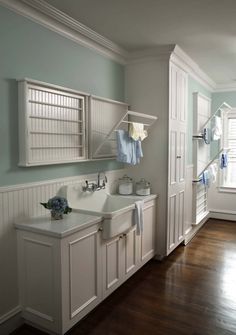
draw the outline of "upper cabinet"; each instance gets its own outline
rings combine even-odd
[[[86,131],[86,111],[88,103],[88,95],[72,90],[53,85],[25,79],[19,82],[19,151],[20,157],[19,166],[30,166],[74,162],[84,160],[88,157],[87,149],[88,147]]]

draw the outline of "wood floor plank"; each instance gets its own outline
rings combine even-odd
[[[161,262],[153,260],[148,263],[85,318],[69,331],[67,335],[147,335],[231,335],[236,334],[236,223],[227,221],[210,219],[187,246],[180,246],[167,258]],[[26,325],[15,331],[13,335],[45,335],[45,333],[37,331],[33,328]]]

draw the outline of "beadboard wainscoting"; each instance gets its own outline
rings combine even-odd
[[[0,264],[1,268],[0,285],[0,295],[1,299],[0,308],[0,334],[10,334],[4,330],[6,321],[16,315],[20,311],[18,290],[17,277],[17,260],[16,233],[13,225],[15,221],[35,216],[48,215],[50,220],[49,211],[39,204],[42,202],[46,202],[50,197],[54,196],[63,185],[76,184],[84,184],[84,180],[97,181],[97,174],[92,174],[88,175],[82,175],[75,177],[70,177],[52,180],[5,187],[0,187]],[[108,180],[107,189],[113,193],[116,191],[117,179],[125,174],[126,170],[123,169],[106,172]]]

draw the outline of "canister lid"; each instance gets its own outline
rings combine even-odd
[[[136,185],[139,186],[146,187],[150,187],[150,182],[146,181],[145,178],[141,178],[139,182],[136,182]]]
[[[119,178],[119,181],[126,182],[132,182],[132,178],[128,177],[129,176],[125,174],[122,178]]]

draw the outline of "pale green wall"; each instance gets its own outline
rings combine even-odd
[[[192,145],[193,125],[193,93],[195,92],[199,92],[210,98],[211,98],[211,92],[190,76],[189,75],[188,82],[188,108],[187,137],[187,164],[193,164],[192,153]]]
[[[0,6],[0,99],[1,105],[0,114],[1,118],[0,123],[0,186],[57,178],[95,172],[101,170],[119,169],[123,166],[112,160],[82,163],[46,166],[42,167],[22,168],[17,167],[18,161],[18,144],[17,83],[15,79],[26,77],[58,85],[121,101],[124,99],[124,66],[117,63],[71,41],[19,15]]]

